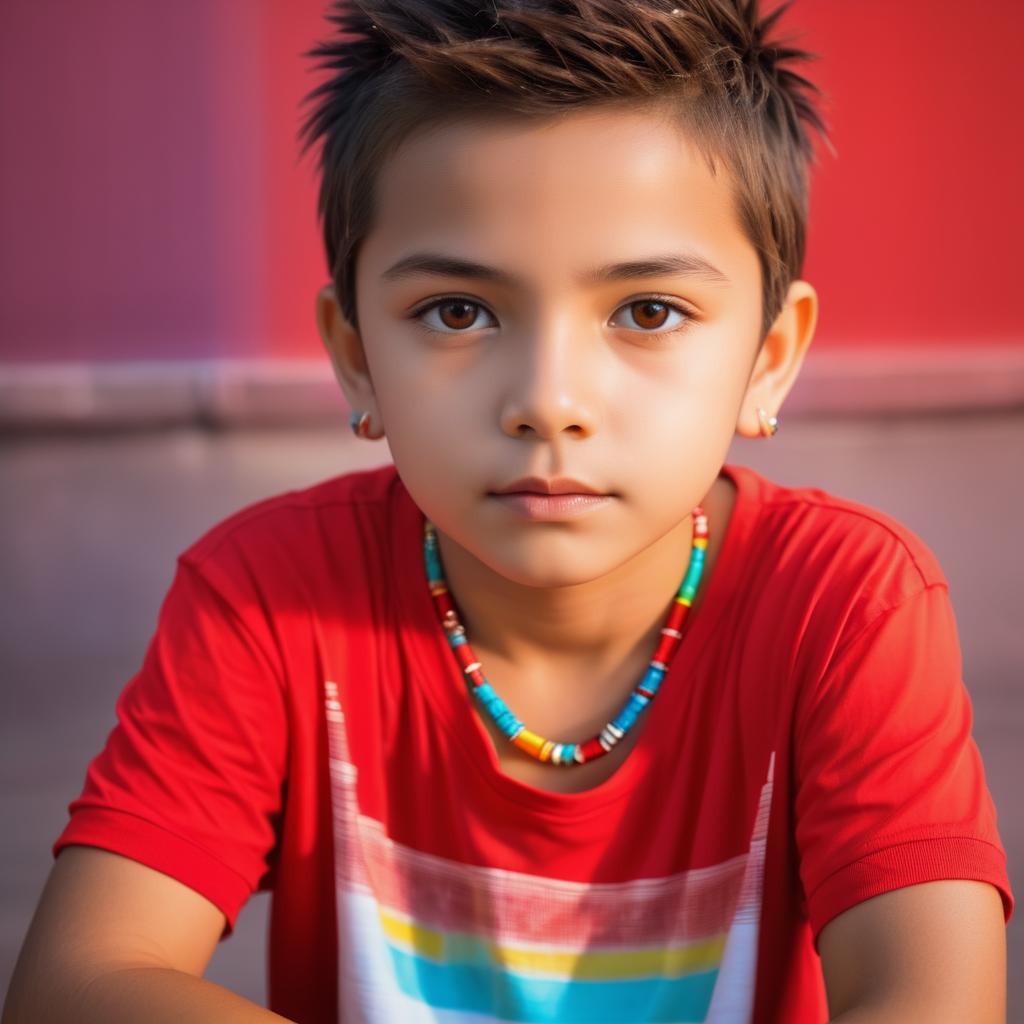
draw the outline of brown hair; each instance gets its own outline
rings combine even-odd
[[[317,102],[300,129],[303,153],[321,137],[319,211],[330,273],[344,314],[355,327],[354,258],[372,220],[375,177],[386,158],[414,132],[470,115],[545,117],[597,104],[666,104],[691,133],[714,174],[720,158],[731,173],[739,223],[759,255],[762,272],[762,341],[784,304],[789,284],[801,274],[805,250],[809,167],[814,157],[808,125],[828,140],[825,125],[811,101],[818,87],[782,63],[818,55],[767,41],[768,34],[791,0],[761,19],[755,0],[456,0],[333,0],[326,18],[337,26],[337,34],[304,53],[332,75],[305,96],[304,103]]]

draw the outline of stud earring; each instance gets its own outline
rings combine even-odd
[[[371,420],[370,413],[366,411],[353,410],[350,416],[350,427],[355,436],[366,439],[375,440],[384,435],[382,434],[375,437],[370,434],[370,426]]]
[[[766,410],[761,407],[757,407],[757,412],[760,430],[760,436],[768,438],[774,436],[778,428],[778,419],[774,416],[768,416]]]

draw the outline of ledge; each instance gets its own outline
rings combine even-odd
[[[204,360],[73,363],[0,363],[0,428],[6,432],[88,429],[133,429],[192,425],[212,428],[336,424],[345,418],[348,407],[328,360]],[[811,351],[784,408],[786,417],[875,416],[1024,407],[1024,347],[974,347],[959,348],[867,349],[840,348]]]

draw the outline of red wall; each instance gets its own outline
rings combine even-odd
[[[969,4],[913,0],[859,0],[858,4],[822,0],[797,0],[789,23],[807,26],[807,43],[822,54],[816,77],[832,97],[829,113],[837,158],[824,154],[814,182],[806,275],[823,297],[818,341],[825,344],[1003,344],[1024,347],[1024,321],[1018,304],[1024,235],[1022,110],[1024,106],[1024,5],[1014,0],[982,0]]]
[[[316,226],[313,158],[298,159],[299,100],[315,81],[300,53],[325,31],[323,0],[178,0],[173,5],[104,0],[75,4],[50,0],[4,0],[0,26],[0,358],[8,360],[319,356],[313,313],[314,290],[327,278]],[[838,157],[823,150],[814,181],[806,273],[823,297],[817,345],[1024,345],[1017,298],[1024,210],[1018,190],[1024,151],[1019,125],[1024,93],[1018,42],[1024,37],[1024,5],[1008,0],[962,5],[920,0],[797,0],[782,24],[823,57],[809,72],[828,94],[826,111]]]

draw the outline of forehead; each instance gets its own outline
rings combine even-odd
[[[597,255],[612,257],[684,248],[707,258],[734,280],[757,274],[757,258],[738,221],[730,176],[721,160],[714,174],[701,151],[672,116],[658,110],[584,110],[546,119],[467,119],[427,129],[407,138],[379,171],[375,191],[375,217],[363,254],[370,263],[420,248],[451,248],[459,254],[500,258],[521,268],[526,262],[547,271],[593,263]]]

